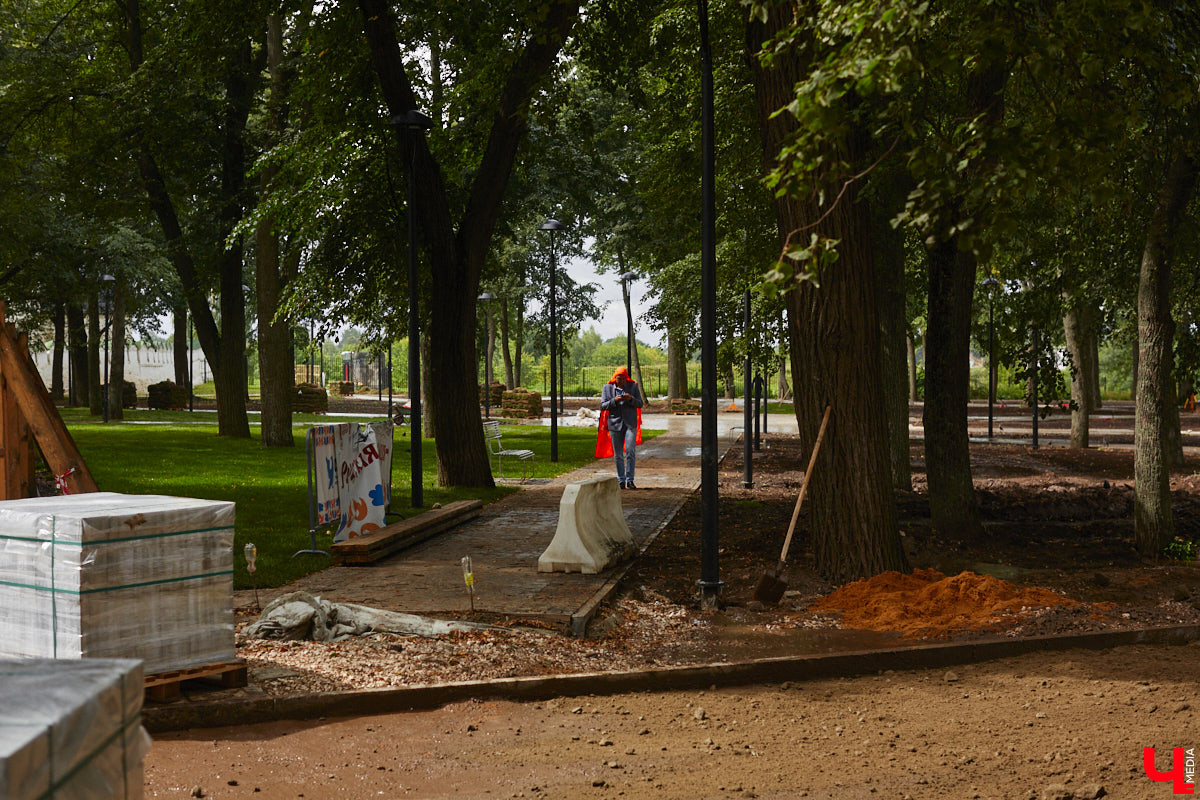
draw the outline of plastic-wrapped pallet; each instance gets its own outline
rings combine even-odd
[[[0,656],[55,658],[139,658],[148,674],[228,662],[236,658],[232,604],[234,504],[169,496],[94,493],[0,502]]]
[[[10,800],[139,800],[143,795],[143,759],[151,742],[140,724],[143,695],[143,673],[139,661],[124,659],[104,659],[73,661],[35,659],[16,661],[0,661],[0,797]]]

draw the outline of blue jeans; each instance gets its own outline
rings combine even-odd
[[[619,483],[623,487],[628,483],[634,483],[634,478],[636,455],[636,429],[627,429],[622,432],[610,431],[610,434]]]

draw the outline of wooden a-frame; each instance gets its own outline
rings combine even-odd
[[[26,335],[17,333],[15,326],[5,320],[4,304],[0,301],[0,500],[29,497],[34,494],[34,462],[32,446],[35,440],[47,464],[66,494],[72,494],[98,491],[95,482],[43,383],[29,354]]]

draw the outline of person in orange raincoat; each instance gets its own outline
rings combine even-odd
[[[622,489],[637,489],[634,479],[636,456],[636,445],[641,443],[641,412],[643,401],[639,385],[631,379],[625,366],[617,369],[609,382],[604,385],[601,397],[601,412],[597,437],[596,458],[602,458],[611,455],[615,458],[618,479]]]

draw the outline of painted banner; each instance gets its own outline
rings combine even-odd
[[[367,423],[350,423],[316,426],[311,431],[317,475],[316,483],[317,524],[322,525],[338,520],[339,524],[334,536],[334,542],[344,541],[382,527],[385,523],[385,513],[390,497],[390,491],[393,426],[391,422]]]

